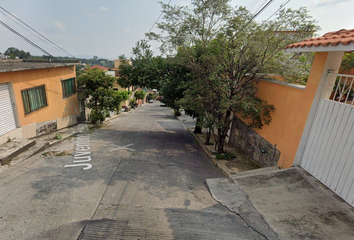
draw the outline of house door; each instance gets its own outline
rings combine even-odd
[[[12,101],[10,91],[10,87],[8,83],[4,83],[0,84],[0,136],[1,136],[15,129],[16,129],[16,123],[15,118]]]
[[[331,74],[326,78],[335,77],[336,81],[330,96],[326,98],[322,96],[313,122],[303,156],[300,165],[311,174],[351,205],[354,206],[354,99],[354,76],[338,74]]]

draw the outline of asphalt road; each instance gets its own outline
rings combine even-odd
[[[252,229],[237,215],[215,201],[208,191],[205,179],[212,178],[222,178],[223,176],[201,149],[187,130],[172,114],[171,110],[160,106],[158,101],[144,106],[124,116],[110,121],[85,137],[86,147],[78,150],[78,138],[73,138],[46,150],[46,152],[56,152],[67,151],[72,155],[44,157],[38,154],[1,172],[0,179],[0,239],[153,239],[264,239],[264,237]],[[84,166],[63,167],[74,164],[91,164],[92,168],[83,171]],[[78,163],[73,162],[86,159],[79,156],[90,156],[92,160],[88,162]],[[87,148],[87,143],[91,149]]]

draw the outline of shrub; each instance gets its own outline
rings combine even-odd
[[[181,116],[181,112],[178,110],[174,110],[174,116],[179,117],[177,116]]]
[[[105,115],[101,112],[97,112],[94,110],[93,109],[90,115],[91,123],[95,124],[95,123],[99,122],[103,122],[105,119]]]

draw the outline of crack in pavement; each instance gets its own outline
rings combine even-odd
[[[234,213],[241,218],[244,223],[251,229],[263,237],[267,240],[274,240],[272,239],[281,240],[276,233],[268,224],[263,217],[255,208],[247,198],[243,192],[238,187],[236,183],[232,183],[229,179],[206,179],[209,191],[214,200],[221,204],[223,206],[227,208],[230,212]]]

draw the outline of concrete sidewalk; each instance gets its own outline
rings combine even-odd
[[[206,182],[214,199],[235,213],[241,216],[248,225],[258,231],[267,239],[297,240],[310,239],[332,240],[336,239],[343,240],[349,240],[354,239],[354,209],[321,183],[301,168],[294,168],[282,170],[275,167],[263,168],[242,172],[233,173],[232,169],[228,169],[228,165],[221,162],[216,159],[207,151],[198,137],[194,135],[190,128],[192,123],[190,117],[181,115],[183,116],[179,118],[182,123],[186,122],[189,123],[189,130],[195,137],[201,146],[229,179],[206,179]]]
[[[236,176],[232,178],[235,184],[247,197],[256,210],[261,213],[265,220],[269,225],[278,235],[280,239],[326,239],[330,240],[337,239],[341,239],[345,240],[354,239],[354,213],[353,208],[301,168],[291,168],[293,169],[271,171],[245,176]]]

